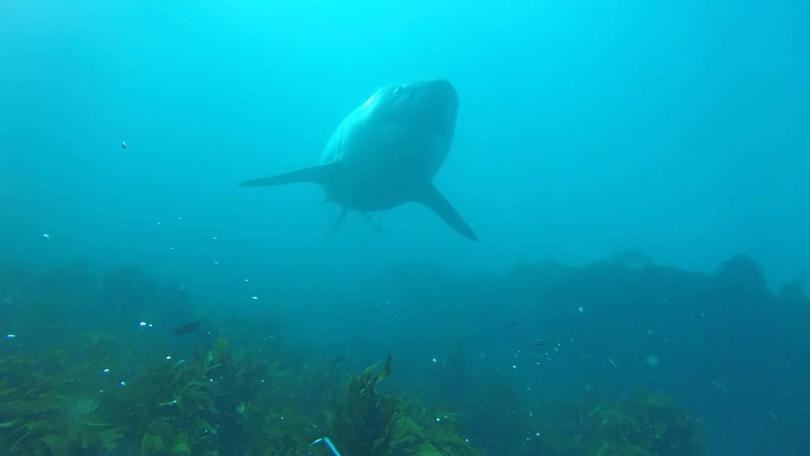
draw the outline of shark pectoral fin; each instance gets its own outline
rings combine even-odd
[[[446,223],[451,227],[464,236],[472,240],[478,240],[477,236],[444,196],[431,184],[416,195],[413,199],[414,202],[424,205],[431,209]]]
[[[242,182],[238,185],[248,187],[269,186],[282,185],[294,183],[310,183],[323,184],[331,180],[335,169],[339,165],[335,163],[328,163],[330,164],[318,165],[278,175],[250,180]]]

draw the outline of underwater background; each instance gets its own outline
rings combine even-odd
[[[328,435],[343,456],[436,455],[810,455],[810,302],[810,7],[806,1],[470,1],[182,1],[2,0],[0,15],[0,455],[305,455],[312,440]],[[453,147],[435,182],[478,234],[478,243],[461,237],[423,207],[411,204],[365,217],[353,212],[334,236],[325,235],[340,211],[313,185],[244,190],[238,182],[314,164],[339,121],[384,83],[447,78],[459,93],[460,105]]]

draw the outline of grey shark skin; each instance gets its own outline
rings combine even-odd
[[[334,201],[343,208],[339,224],[347,210],[366,212],[387,210],[409,202],[419,203],[431,209],[446,223],[468,239],[478,240],[473,231],[442,194],[432,185],[432,180],[445,160],[452,144],[458,107],[458,97],[452,85],[445,80],[431,80],[387,85],[377,90],[361,105],[352,111],[339,125],[327,143],[319,165],[283,174],[242,182],[242,186],[267,186],[306,182],[320,184],[324,189],[328,200]]]

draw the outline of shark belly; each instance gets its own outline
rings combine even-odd
[[[446,153],[432,135],[412,129],[409,125],[394,123],[383,124],[364,121],[352,122],[353,118],[349,120],[337,130],[323,154],[325,161],[339,162],[342,171],[324,188],[328,198],[348,209],[364,212],[391,209],[409,201],[416,190],[429,184],[440,167]]]

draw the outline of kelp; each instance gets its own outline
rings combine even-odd
[[[464,411],[462,424],[477,438],[475,442],[488,454],[508,454],[514,456],[598,456],[621,455],[644,456],[697,456],[703,454],[702,425],[666,395],[641,389],[621,401],[602,400],[589,388],[578,402],[565,401],[553,402],[543,401],[532,403],[523,400],[515,389],[503,383],[496,383],[475,393],[479,399],[474,406],[467,405]]]
[[[315,387],[338,390],[337,379],[328,376],[329,371],[317,376],[314,368],[302,367],[299,372],[284,370],[278,362],[256,359],[249,353],[231,348],[227,338],[220,337],[203,353],[190,359],[165,357],[141,368],[141,372],[129,381],[119,381],[98,365],[109,362],[109,357],[98,355],[97,339],[75,351],[87,354],[89,359],[79,360],[76,353],[56,349],[43,355],[23,354],[3,357],[0,368],[0,446],[8,455],[53,455],[100,454],[105,451],[144,456],[207,455],[305,455],[309,442],[323,434],[330,434],[345,454],[376,456],[474,456],[478,454],[458,433],[458,420],[451,414],[436,414],[420,404],[396,396],[379,394],[376,387],[391,374],[392,360],[390,356],[382,366],[373,366],[348,380],[340,398],[324,409],[311,408],[304,390]],[[333,378],[325,386],[323,378]]]
[[[452,359],[448,389],[470,381],[469,390],[443,403],[449,408],[441,411],[426,402],[395,393],[385,381],[394,374],[393,356],[352,376],[343,360],[285,347],[277,336],[278,320],[267,316],[249,319],[220,320],[210,331],[198,332],[183,346],[155,319],[155,328],[138,326],[135,319],[126,331],[94,325],[94,332],[80,331],[81,337],[46,337],[33,344],[27,336],[6,344],[0,351],[0,454],[58,456],[101,454],[152,456],[214,455],[279,456],[304,455],[313,439],[328,434],[345,456],[479,456],[479,447],[489,450],[487,454],[570,456],[611,455],[664,456],[701,454],[700,425],[671,400],[660,394],[640,391],[623,401],[613,402],[587,397],[579,404],[527,404],[525,398],[505,382],[483,389],[465,374],[463,350]],[[187,305],[185,293],[161,295],[160,287],[133,270],[125,269],[104,276],[102,296],[114,296],[121,287],[128,289],[111,308],[115,314],[142,302],[158,308],[151,300]],[[91,295],[85,273],[78,267],[50,273],[48,281],[60,284],[60,293],[75,295],[61,302],[58,292],[40,301],[39,314],[47,315],[51,306],[67,328],[84,319],[67,311],[82,297]],[[14,301],[31,303],[30,284],[43,283],[18,273],[13,281],[0,281]]]
[[[459,430],[459,421],[455,415],[437,413],[404,398],[377,392],[377,386],[391,375],[393,359],[390,354],[385,362],[368,368],[350,380],[341,398],[336,402],[329,426],[334,440],[345,454],[373,456],[474,456],[480,453],[462,437]]]
[[[7,455],[51,455],[92,454],[115,448],[124,434],[123,427],[114,423],[101,411],[96,389],[103,383],[88,375],[88,366],[74,366],[63,361],[74,357],[65,351],[55,351],[39,355],[17,354],[0,357],[0,446]]]
[[[383,366],[371,366],[350,380],[343,396],[335,405],[335,412],[331,419],[330,427],[337,443],[348,454],[375,455],[386,454],[391,444],[391,427],[397,412],[399,405],[395,398],[381,395],[376,391],[376,386],[391,374],[392,357],[389,355]]]
[[[624,400],[616,402],[584,400],[578,407],[567,407],[568,427],[552,421],[552,417],[559,419],[567,414],[558,410],[554,413],[540,414],[540,418],[546,420],[539,427],[541,437],[533,441],[534,450],[526,454],[538,453],[552,455],[589,456],[627,455],[636,456],[697,456],[703,454],[702,426],[671,399],[658,393],[640,390]]]
[[[290,384],[289,376],[279,370],[277,365],[271,362],[261,362],[243,351],[231,349],[227,338],[221,337],[216,340],[210,349],[194,359],[165,360],[152,366],[111,397],[110,407],[120,412],[121,418],[129,427],[129,436],[139,443],[140,455],[213,454],[303,454],[307,443],[314,435],[312,422],[296,410],[294,402],[294,386]]]
[[[640,390],[618,404],[601,404],[594,407],[586,415],[595,440],[591,445],[598,455],[621,454],[670,456],[683,455],[697,455],[702,453],[702,444],[700,438],[701,427],[686,411],[677,406],[672,399],[657,393]]]

